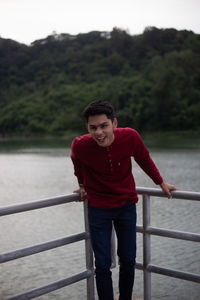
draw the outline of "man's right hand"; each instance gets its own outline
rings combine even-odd
[[[73,192],[75,193],[79,193],[80,195],[80,200],[78,201],[84,201],[85,200],[86,192],[84,188],[85,187],[79,187],[78,189]]]

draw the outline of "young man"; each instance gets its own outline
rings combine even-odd
[[[172,185],[165,183],[151,158],[147,149],[138,133],[134,130],[130,128],[117,128],[117,120],[114,116],[113,108],[107,101],[96,101],[89,104],[85,109],[83,113],[86,120],[88,134],[75,138],[72,144],[71,152],[71,156],[74,166],[75,174],[78,180],[79,188],[76,192],[79,192],[83,201],[85,193],[87,193],[88,205],[88,215],[91,240],[95,258],[95,267],[97,291],[100,300],[113,300],[113,291],[111,273],[110,269],[111,265],[111,247],[110,243],[111,239],[112,222],[116,232],[118,244],[117,249],[120,264],[119,281],[119,300],[131,300],[134,280],[135,268],[136,246],[136,204],[138,200],[132,171],[131,156],[153,181],[161,187],[168,197],[172,197],[170,191],[176,188]]]

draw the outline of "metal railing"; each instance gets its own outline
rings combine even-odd
[[[144,300],[151,300],[151,273],[155,273],[190,281],[200,283],[200,275],[191,273],[188,273],[168,268],[164,268],[151,264],[151,235],[154,235],[196,242],[200,242],[200,234],[176,231],[153,227],[150,224],[150,196],[163,197],[167,197],[161,190],[148,188],[138,187],[137,191],[143,198],[143,226],[137,226],[137,232],[142,233],[143,235],[143,263],[136,263],[136,269],[143,270],[144,278]],[[0,263],[4,263],[16,259],[34,254],[51,249],[79,241],[85,240],[86,264],[86,270],[73,276],[51,283],[47,285],[24,293],[19,295],[8,298],[7,300],[23,300],[32,299],[69,285],[84,279],[87,279],[87,300],[94,300],[94,279],[93,256],[90,243],[89,234],[87,214],[87,201],[84,201],[85,232],[55,240],[13,251],[8,253],[0,254]],[[79,194],[72,194],[70,195],[57,197],[23,204],[19,204],[6,207],[0,208],[0,216],[4,216],[17,213],[63,204],[79,200]],[[179,199],[200,201],[200,193],[179,191],[172,192],[173,198]],[[112,257],[115,262],[114,252],[115,254],[114,243],[114,234],[112,240]]]
[[[163,275],[190,281],[200,283],[200,274],[195,274],[187,272],[184,272],[168,268],[164,268],[151,264],[151,235],[179,239],[187,241],[200,242],[200,234],[170,230],[168,230],[161,228],[152,227],[150,223],[150,196],[163,197],[167,197],[161,190],[157,189],[138,187],[137,189],[137,193],[142,195],[143,199],[143,226],[137,226],[137,232],[142,233],[143,235],[143,264],[139,263],[136,263],[136,268],[142,270],[144,275],[143,277],[144,285],[144,300],[151,300],[151,273],[155,273]],[[185,200],[189,200],[200,201],[200,193],[195,192],[177,191],[173,191],[172,194],[173,198]]]
[[[0,254],[0,263],[4,263],[13,260],[38,253],[55,248],[80,241],[85,239],[85,247],[86,267],[85,271],[63,279],[24,293],[14,296],[7,298],[7,300],[26,300],[35,298],[42,295],[47,294],[51,292],[77,282],[86,278],[87,282],[87,300],[94,300],[94,278],[93,259],[93,255],[90,244],[88,223],[87,214],[87,201],[83,201],[84,208],[85,232],[80,233],[66,237],[36,245],[6,253]],[[79,194],[70,194],[72,195],[63,196],[26,203],[14,205],[6,207],[0,208],[0,216],[4,216],[47,207],[63,204],[79,200]]]

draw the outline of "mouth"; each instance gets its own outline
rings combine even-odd
[[[105,143],[104,142],[106,138],[106,136],[97,138],[96,139],[99,144]]]

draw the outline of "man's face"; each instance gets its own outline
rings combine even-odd
[[[116,117],[113,122],[110,119],[109,120],[105,114],[100,114],[102,115],[89,116],[87,126],[88,131],[99,146],[103,147],[107,147],[111,145],[114,140],[114,134],[113,130],[117,127],[117,122]]]

